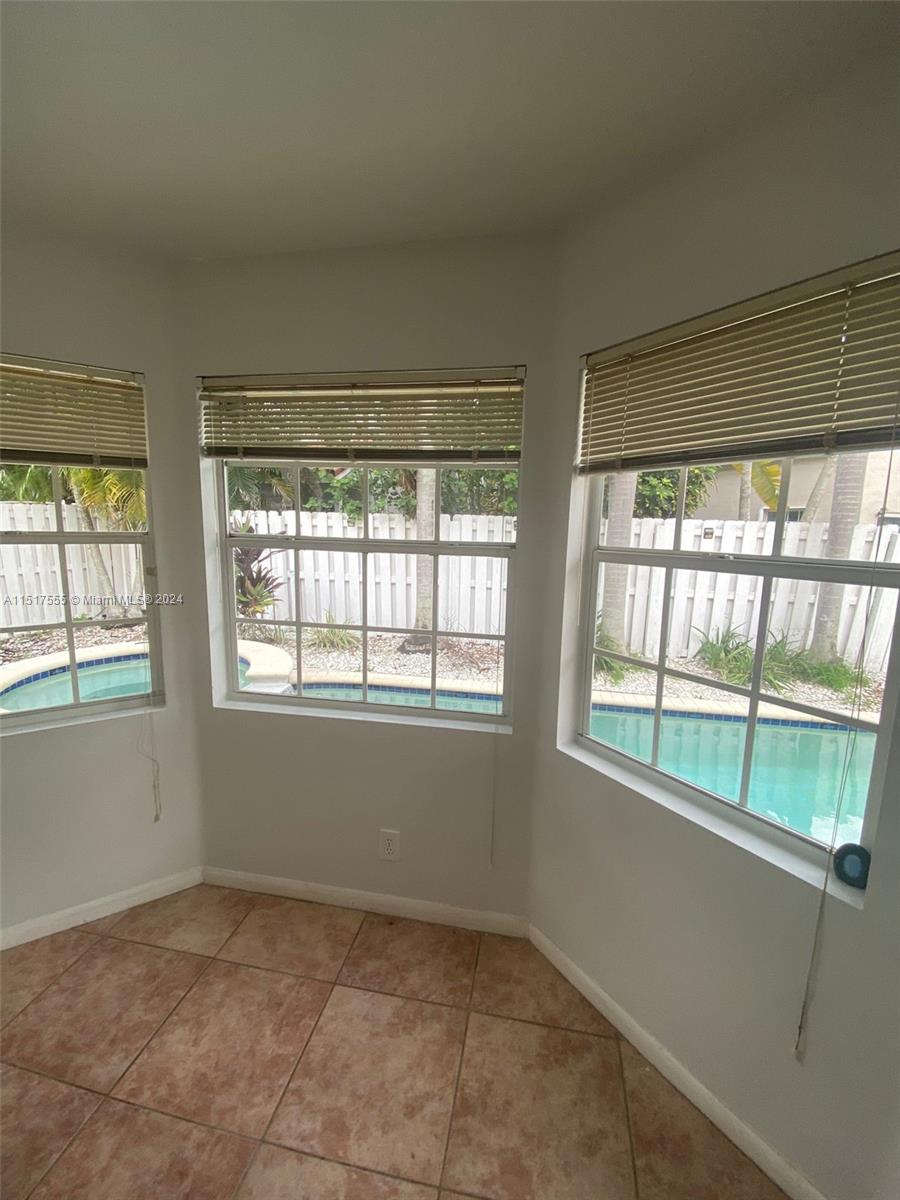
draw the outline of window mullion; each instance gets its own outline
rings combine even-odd
[[[776,515],[771,557],[781,558],[784,539],[784,532],[789,502],[789,497],[792,461],[789,457],[780,462],[780,487]]]
[[[432,658],[431,665],[431,707],[437,708],[436,688],[437,682],[437,632],[439,620],[439,567],[440,561],[438,553],[433,553],[432,558],[432,620],[431,643]]]
[[[752,763],[752,757],[764,662],[769,607],[772,585],[772,577],[764,577],[761,584],[760,595],[760,609],[756,634],[756,648],[750,686],[750,695],[740,788],[738,803],[742,807],[748,807],[749,787]]]
[[[59,538],[56,545],[60,576],[61,591],[66,598],[63,609],[68,654],[69,658],[73,704],[80,703],[80,691],[78,677],[74,629],[69,588],[66,548],[64,539],[62,493],[62,487],[59,468],[55,466],[51,468],[51,483]]]
[[[673,568],[667,567],[665,574],[658,653],[657,680],[654,714],[654,721],[651,762],[655,767],[658,763],[660,738],[661,734],[661,719],[665,678],[665,667],[667,652],[670,604],[674,575]]]

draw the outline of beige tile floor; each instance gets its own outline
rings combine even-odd
[[[633,1200],[784,1200],[783,1193],[651,1067],[527,941],[204,885],[6,952],[0,957],[3,1027],[0,1039],[0,1200]]]

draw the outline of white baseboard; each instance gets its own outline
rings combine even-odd
[[[182,872],[154,880],[104,897],[28,920],[0,931],[0,948],[5,949],[83,924],[184,889],[201,882],[203,877],[203,869],[198,866]]]
[[[640,1025],[594,981],[533,924],[529,929],[530,940],[577,989],[635,1046],[638,1051],[793,1200],[826,1200],[825,1196],[806,1178],[753,1130],[745,1124],[682,1065],[668,1050]]]
[[[463,927],[479,931],[519,936],[528,936],[528,924],[525,918],[509,914],[458,907],[437,902],[263,875],[215,867],[205,867],[202,878],[206,883],[345,907],[367,910],[389,915]]]

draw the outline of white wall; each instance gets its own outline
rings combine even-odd
[[[525,753],[533,731],[534,683],[531,653],[541,618],[533,599],[542,570],[539,535],[541,472],[523,472],[517,569],[520,581],[515,664],[515,732],[507,735],[210,708],[208,676],[200,700],[210,865],[516,914],[524,913],[527,893],[529,803]],[[423,368],[527,364],[525,455],[535,446],[528,422],[546,394],[548,319],[555,261],[550,242],[488,239],[243,260],[188,268],[182,274],[179,293],[185,396],[195,374]],[[381,826],[400,830],[404,858],[393,864],[377,860],[377,835]],[[490,862],[495,777],[494,860]]]
[[[896,107],[894,75],[874,71],[744,143],[732,146],[618,210],[579,225],[566,239],[562,261],[555,384],[550,402],[533,406],[531,431],[546,456],[543,545],[549,586],[539,672],[545,683],[533,764],[534,808],[531,919],[725,1104],[805,1174],[832,1200],[886,1200],[898,1187],[898,947],[896,921],[900,906],[900,744],[896,748],[864,912],[829,900],[822,965],[810,1021],[807,1060],[801,1067],[791,1052],[818,901],[814,889],[555,749],[556,699],[551,681],[559,675],[569,478],[576,423],[578,355],[894,247],[897,237]],[[564,660],[572,656],[571,609],[563,631]]]
[[[190,405],[178,404],[174,387],[172,290],[167,272],[158,265],[108,256],[89,248],[4,229],[3,282],[3,348],[8,352],[145,372],[149,431],[153,468],[153,506],[161,589],[186,593],[186,605],[162,612],[167,707],[153,716],[161,764],[162,819],[154,824],[150,769],[135,749],[145,717],[123,717],[4,737],[0,746],[2,781],[2,923],[6,927],[195,867],[203,863],[201,798],[194,713],[192,649],[205,622],[202,572],[191,550],[199,532],[199,518],[185,487],[196,471],[195,424]]]

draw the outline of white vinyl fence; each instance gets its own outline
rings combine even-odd
[[[20,605],[0,604],[2,625],[60,621],[61,607],[40,599],[64,593],[83,596],[104,594],[109,590],[97,567],[97,553],[79,544],[66,547],[68,580],[62,585],[56,548],[45,544],[0,545],[0,597],[31,595],[38,600],[24,612]],[[306,535],[346,539],[347,551],[303,550],[299,556],[301,611],[305,620],[361,624],[363,556],[352,548],[362,529],[337,513],[301,513],[301,532]],[[460,554],[442,558],[439,593],[439,627],[447,632],[503,633],[508,566],[504,558]],[[417,557],[412,546],[409,553],[369,554],[368,621],[372,625],[410,629],[415,623]],[[442,539],[457,541],[500,542],[514,533],[514,518],[477,515],[440,516]],[[125,594],[142,590],[135,546],[117,544],[98,547],[116,593]],[[281,581],[276,602],[264,615],[271,620],[291,620],[296,609],[295,580],[290,550],[267,552],[264,565]],[[2,503],[3,529],[53,529],[52,505]],[[241,514],[257,532],[277,536],[294,533],[294,512],[250,512]],[[414,537],[414,523],[397,514],[373,514],[373,537],[405,540]],[[73,615],[100,616],[100,608],[80,602],[73,606]]]
[[[704,635],[713,636],[729,628],[748,638],[755,638],[761,593],[761,578],[716,571],[682,570],[675,571],[667,658],[684,660],[695,655]],[[658,655],[664,585],[664,569],[633,565],[628,572],[625,627],[629,653],[652,658]],[[764,553],[770,551],[775,525],[767,522],[689,519],[683,522],[682,549],[723,553]],[[779,579],[773,586],[768,632],[773,639],[785,635],[796,649],[810,647],[820,584],[804,580]],[[896,593],[891,589],[878,589],[872,602],[870,630],[866,640],[865,669],[878,672],[885,669],[896,608]],[[854,664],[860,651],[866,614],[868,588],[845,585],[839,625],[838,649],[845,661]],[[877,543],[879,561],[900,563],[900,526],[884,525],[878,542],[879,526],[863,524],[856,526],[851,545],[851,559],[870,561]],[[802,557],[827,557],[827,524],[791,523],[786,526],[785,554]],[[633,523],[632,548],[673,549],[674,519],[636,518]]]

